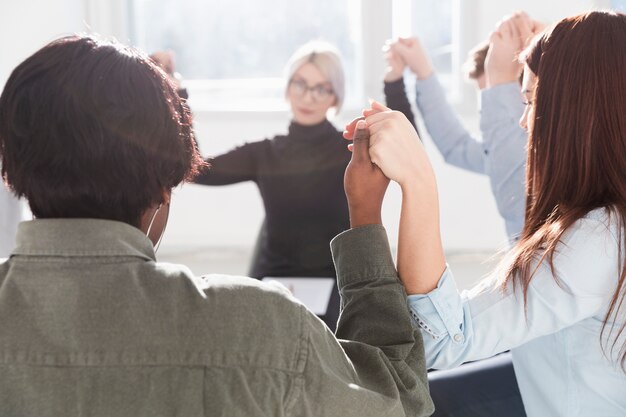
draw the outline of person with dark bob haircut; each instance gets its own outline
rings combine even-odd
[[[154,249],[166,225],[172,188],[206,168],[198,153],[188,109],[163,71],[146,56],[130,48],[84,36],[70,36],[51,42],[19,65],[11,75],[0,97],[0,158],[3,180],[17,196],[26,197],[36,219],[19,225],[16,247],[9,259],[0,264],[0,416],[224,416],[292,415],[297,416],[427,416],[433,411],[427,385],[423,343],[420,333],[412,328],[405,293],[394,266],[384,228],[380,223],[380,207],[389,181],[368,157],[369,136],[362,123],[357,130],[353,156],[344,177],[352,227],[331,242],[344,307],[335,337],[323,323],[279,285],[247,278],[216,275],[196,277],[185,266],[157,263]]]
[[[160,213],[167,206],[170,189],[195,175],[202,164],[191,129],[190,114],[157,68],[129,49],[101,44],[89,39],[64,38],[52,43],[15,69],[2,95],[2,112],[0,120],[1,147],[3,158],[2,173],[18,197],[27,197],[33,215],[38,218],[95,218],[115,220],[139,227],[155,213],[155,207],[162,203]]]

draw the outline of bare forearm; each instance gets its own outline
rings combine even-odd
[[[397,266],[399,275],[405,287],[407,294],[425,294],[436,288],[439,280],[445,268],[445,258],[442,246],[439,225],[439,209],[437,193],[436,189],[425,189],[415,185],[405,185],[402,187],[403,195],[399,233]]]

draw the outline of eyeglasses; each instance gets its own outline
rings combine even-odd
[[[289,84],[289,88],[290,92],[299,97],[304,97],[309,90],[311,92],[311,96],[314,101],[321,102],[329,99],[334,93],[333,89],[321,84],[317,84],[311,87],[302,79],[291,79]]]

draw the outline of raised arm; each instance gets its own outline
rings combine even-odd
[[[521,66],[517,61],[518,55],[528,42],[544,25],[531,20],[527,14],[520,12],[512,15],[502,21],[491,35],[489,49],[485,63],[485,71],[488,87],[482,91],[480,125],[484,143],[486,163],[485,171],[490,179],[492,191],[495,197],[500,215],[504,218],[507,234],[511,243],[515,241],[523,229],[525,205],[525,171],[527,132],[519,126],[519,120],[524,111],[523,98],[520,92],[519,78],[521,73]]]
[[[437,289],[428,293],[409,296],[409,305],[423,334],[428,367],[443,369],[457,366],[464,362],[482,359],[521,345],[539,337],[553,333],[593,316],[598,316],[599,322],[603,320],[605,307],[610,303],[620,271],[616,259],[619,259],[619,244],[611,232],[607,219],[597,212],[579,221],[568,230],[557,248],[553,272],[560,278],[558,283],[547,261],[540,264],[528,290],[526,306],[520,287],[503,289],[497,284],[503,278],[495,275],[469,291],[458,293],[451,270],[446,270]],[[588,343],[600,343],[596,337]]]
[[[525,206],[525,172],[527,132],[520,127],[518,121],[523,111],[523,106],[518,81],[502,84],[488,88],[482,92],[480,126],[483,137],[486,156],[485,173],[489,176],[492,192],[496,201],[499,213],[504,220],[507,234],[511,243],[515,242],[523,227]]]
[[[391,49],[395,54],[403,59],[417,78],[416,87],[416,103],[424,121],[427,131],[447,163],[473,172],[484,173],[484,153],[481,141],[471,135],[465,128],[447,100],[444,89],[439,82],[425,50],[417,38],[402,39],[392,44]],[[400,110],[411,120],[406,112],[394,106],[401,103],[398,93],[399,85],[389,86],[385,88],[394,94],[394,100],[388,99],[389,107],[395,110]]]
[[[336,334],[342,349],[337,349],[331,333],[313,317],[306,376],[303,386],[303,397],[299,402],[300,411],[294,415],[319,416],[428,416],[434,411],[428,392],[421,336],[412,326],[406,303],[405,292],[395,270],[385,231],[380,222],[380,211],[388,180],[369,159],[367,138],[362,131],[355,136],[352,160],[346,170],[345,185],[350,211],[351,229],[337,236],[331,244],[342,301],[342,310]],[[344,351],[350,365],[346,366]],[[321,403],[319,398],[329,398]]]
[[[392,44],[388,42],[384,48],[385,56],[387,63],[387,70],[384,79],[384,93],[387,106],[392,109],[399,111],[404,114],[411,124],[417,129],[415,117],[406,93],[403,75],[406,64],[401,56],[392,48]]]
[[[238,147],[226,153],[206,160],[211,166],[193,181],[197,184],[219,186],[254,180],[257,178],[258,170],[258,161],[267,146],[267,141],[248,143]]]
[[[371,135],[370,154],[373,162],[383,171],[386,176],[399,184],[403,194],[398,246],[398,273],[409,294],[426,292],[436,287],[445,266],[445,259],[442,246],[439,227],[439,208],[435,176],[422,144],[413,128],[401,112],[392,111],[379,103],[373,103],[372,109],[364,112]]]

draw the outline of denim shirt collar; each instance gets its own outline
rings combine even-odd
[[[138,229],[128,224],[116,221],[96,219],[39,219],[20,223],[16,240],[16,246],[11,256],[54,256],[65,257],[128,256],[142,258],[146,260],[156,261],[153,245],[146,235]]]

